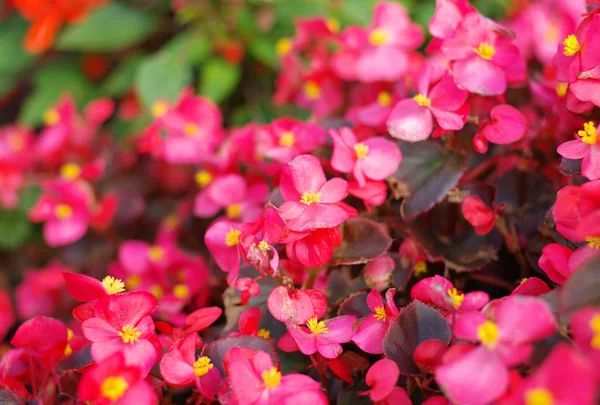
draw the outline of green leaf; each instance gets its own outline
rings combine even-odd
[[[0,73],[0,98],[7,94],[7,93],[11,91],[18,82],[18,77],[12,75]]]
[[[179,58],[173,53],[161,52],[143,62],[138,70],[136,77],[136,83],[139,94],[142,101],[149,109],[156,100],[163,99],[173,101],[178,97],[180,93],[192,80],[192,74],[191,69],[185,58]]]
[[[207,58],[211,51],[211,46],[209,41],[202,33],[187,31],[174,38],[165,45],[161,52],[171,54],[171,57],[181,60],[193,66],[199,65],[201,63]]]
[[[0,23],[0,72],[2,75],[7,74],[15,74],[20,72],[32,65],[39,56],[27,53],[23,48],[23,40],[29,24],[16,15]]]
[[[131,56],[118,66],[104,82],[101,88],[101,94],[111,97],[117,97],[121,96],[130,90],[134,83],[136,72],[144,58],[145,57],[138,53]]]
[[[231,94],[239,82],[241,74],[240,67],[229,64],[219,58],[213,58],[203,65],[201,73],[200,93],[218,103]]]
[[[275,69],[279,66],[279,62],[278,57],[276,53],[276,40],[272,38],[266,37],[257,37],[249,44],[248,51],[254,58],[268,66]]]
[[[122,4],[114,2],[94,13],[82,23],[68,26],[59,37],[57,43],[57,48],[65,50],[90,51],[102,52],[118,50],[138,43],[146,38],[156,29],[157,25],[154,17],[148,13],[130,8]]]
[[[26,101],[20,111],[19,118],[19,122],[35,126],[41,124],[43,115],[46,110],[56,103],[65,92],[69,92],[78,106],[82,106],[94,98],[96,92],[94,87],[85,77],[79,68],[72,63],[64,60],[46,66],[39,70],[33,80],[34,84],[34,90],[31,95]]]
[[[0,249],[8,250],[16,248],[28,240],[31,235],[34,228],[33,224],[28,220],[28,213],[37,200],[40,192],[39,188],[35,187],[31,187],[22,191],[20,197],[19,204],[15,209],[9,210],[0,210]]]

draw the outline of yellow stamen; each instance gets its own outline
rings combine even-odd
[[[453,289],[448,289],[447,292],[450,298],[452,299],[453,305],[455,308],[459,308],[464,300],[465,296],[464,294],[457,292],[459,291],[455,288],[451,288]]]
[[[43,116],[43,120],[45,125],[48,126],[52,126],[57,124],[60,120],[60,115],[56,109],[52,108],[47,110],[46,110]]]
[[[101,396],[111,401],[115,401],[122,397],[129,387],[129,385],[123,377],[119,376],[110,376],[105,379],[101,385],[100,390]]]
[[[115,278],[111,276],[106,276],[102,281],[102,283],[108,295],[112,295],[120,293],[125,291],[125,285],[122,280]]]
[[[600,350],[600,314],[597,314],[590,320],[589,325],[590,327],[594,333],[594,334],[590,342],[590,346],[595,349]]]
[[[328,18],[326,21],[326,25],[329,30],[334,34],[339,32],[341,28],[339,21],[333,18]]]
[[[498,340],[499,330],[495,322],[488,320],[479,326],[477,331],[477,335],[483,345],[491,349],[496,345]]]
[[[189,293],[189,288],[184,284],[178,284],[174,286],[173,291],[173,295],[178,299],[184,299],[188,297]]]
[[[74,163],[67,163],[62,166],[60,170],[61,174],[62,177],[67,180],[73,180],[77,179],[80,175],[81,174],[81,170],[80,166]]]
[[[283,57],[290,53],[292,49],[293,45],[291,39],[287,38],[282,38],[277,41],[277,42],[275,47],[276,53],[279,57]]]
[[[154,285],[149,288],[149,292],[157,299],[159,300],[163,298],[164,296],[164,291],[161,286],[157,285]]]
[[[118,333],[124,343],[128,343],[133,344],[137,341],[142,334],[135,326],[131,325],[126,325],[124,326],[123,326],[121,331]]]
[[[418,261],[414,266],[413,270],[413,274],[415,277],[419,277],[427,273],[427,263],[424,261]]]
[[[375,312],[374,317],[378,320],[382,322],[386,322],[387,316],[384,307],[380,306],[378,306],[375,308]]]
[[[126,287],[130,290],[134,289],[138,287],[142,280],[140,275],[135,274],[128,277],[125,282]]]
[[[386,31],[382,29],[378,28],[374,30],[369,34],[369,41],[371,45],[375,46],[379,46],[383,45],[388,42],[389,38],[389,37]]]
[[[430,107],[431,105],[431,101],[428,97],[423,94],[420,93],[413,97],[413,98],[420,106],[425,107]]]
[[[529,278],[522,278],[520,282],[520,284],[521,284],[525,283],[528,279]]]
[[[588,121],[590,122],[584,123],[584,129],[577,132],[578,136],[580,136],[582,141],[587,144],[594,145],[597,141],[597,129],[593,121]]]
[[[306,82],[305,81],[303,88],[306,97],[312,100],[315,100],[321,97],[321,89],[319,85],[314,81],[310,80]]]
[[[482,58],[486,60],[491,60],[496,51],[493,45],[490,44],[486,42],[481,42],[477,48],[473,49],[474,52]]]
[[[232,204],[227,207],[226,208],[226,214],[229,218],[234,219],[236,219],[240,217],[242,213],[242,208],[241,204]]]
[[[72,209],[69,205],[65,204],[58,204],[55,208],[55,215],[57,218],[62,220],[70,218],[73,214],[73,210]]]
[[[280,146],[289,147],[290,147],[294,146],[295,142],[295,137],[292,131],[285,131],[280,137],[278,142]]]
[[[569,56],[574,56],[580,51],[581,47],[576,36],[572,34],[568,36],[567,36],[563,42],[564,50],[564,55]]]
[[[238,230],[231,228],[225,237],[225,244],[230,247],[239,244],[239,240],[240,230]]]
[[[354,148],[357,159],[361,159],[366,157],[369,151],[369,147],[363,143],[355,143]]]
[[[377,98],[377,102],[382,106],[387,107],[391,104],[392,100],[391,94],[389,92],[383,91],[378,94]]]
[[[544,388],[537,388],[531,389],[526,391],[525,396],[525,401],[526,405],[554,405],[554,399],[552,393],[548,390]]]
[[[280,385],[282,376],[280,372],[278,371],[276,367],[272,367],[268,370],[264,370],[261,374],[261,376],[266,387],[268,389],[276,387]]]
[[[151,261],[155,262],[159,262],[160,261],[164,258],[165,254],[165,253],[164,249],[159,246],[153,246],[149,248],[148,253],[148,257]]]
[[[315,334],[328,333],[328,329],[324,321],[318,321],[318,319],[316,316],[311,318],[307,320],[307,326],[312,333]]]
[[[269,244],[265,241],[263,240],[258,243],[258,248],[263,251],[266,251],[270,249]]]
[[[269,339],[270,337],[270,331],[266,329],[262,328],[257,332],[257,336],[263,337],[265,339]]]
[[[596,249],[600,249],[600,237],[594,237],[590,236],[585,238],[586,242],[588,242],[589,247]]]
[[[166,113],[168,109],[168,105],[165,102],[161,101],[157,101],[152,105],[151,110],[152,115],[156,118],[158,118],[162,116]]]
[[[306,204],[306,205],[310,205],[313,203],[319,203],[321,194],[320,192],[314,193],[305,192],[301,197],[301,198],[300,202]]]
[[[196,183],[201,187],[204,187],[211,183],[213,179],[213,177],[211,173],[205,170],[201,170],[196,173],[195,178]]]
[[[189,122],[184,125],[184,134],[189,137],[193,137],[197,135],[198,133],[198,127],[196,124]]]
[[[197,358],[199,359],[195,361],[193,365],[194,369],[194,374],[199,377],[206,375],[214,366],[211,362],[210,358],[206,356],[204,356]]]
[[[555,88],[556,92],[557,95],[562,98],[566,96],[569,84],[567,83],[558,83]]]
[[[70,356],[73,352],[73,350],[70,344],[68,343],[67,344],[64,349],[63,353],[65,357],[66,357]],[[67,328],[67,342],[69,342],[73,337],[74,335],[73,331],[69,328]]]

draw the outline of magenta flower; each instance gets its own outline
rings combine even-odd
[[[396,144],[382,137],[374,137],[358,142],[354,133],[350,128],[344,127],[337,131],[332,129],[329,133],[333,139],[334,143],[334,148],[331,160],[331,164],[334,169],[342,173],[352,173],[358,182],[359,186],[364,186],[367,180],[382,180],[396,172],[401,161],[402,157],[400,150]]]
[[[187,337],[175,341],[169,350],[160,361],[160,371],[166,382],[176,386],[186,386],[195,385],[203,396],[212,399],[216,396],[222,377],[218,369],[214,367],[209,357],[205,356],[196,357],[196,347],[197,333],[191,333]]]
[[[156,348],[152,341],[156,339],[154,324],[149,314],[157,308],[158,304],[154,296],[145,292],[134,292],[125,294],[107,296],[97,301],[94,307],[94,317],[85,320],[81,326],[85,337],[92,342],[91,349],[91,355],[96,362],[100,363],[118,354],[124,355],[125,365],[139,367],[143,376],[148,373],[156,361],[158,356]]]
[[[342,240],[340,231],[338,227],[331,228],[317,229],[310,232],[301,234],[301,239],[289,241],[285,246],[288,259],[309,268],[317,268],[328,263],[332,257],[335,249],[341,244]],[[300,235],[294,232],[289,235],[293,237]]]
[[[386,201],[388,188],[387,183],[383,181],[373,181],[367,180],[365,184],[361,187],[355,179],[348,182],[348,192],[349,194],[362,200],[365,207],[369,211],[371,211],[372,207],[376,207],[381,205]]]
[[[590,181],[580,186],[570,185],[562,188],[557,194],[556,202],[553,208],[552,215],[556,225],[557,232],[564,237],[574,242],[581,242],[586,241],[591,243],[597,240],[593,235],[600,235],[600,229],[597,229],[598,219],[598,215],[600,215],[600,180]]]
[[[12,304],[8,290],[0,289],[0,339],[4,339],[7,333],[9,332],[16,320],[15,312]]]
[[[366,375],[365,380],[366,384],[372,388],[359,394],[368,396],[374,403],[384,405],[413,405],[406,391],[403,388],[395,386],[400,375],[400,372],[395,362],[387,359],[381,359],[374,363],[369,369]]]
[[[515,142],[519,140],[526,134],[527,126],[527,122],[524,115],[514,107],[506,104],[501,104],[493,107],[490,112],[491,122],[486,124],[479,134],[488,141],[495,144],[503,145]]]
[[[269,158],[284,164],[287,163],[299,155],[309,153],[325,142],[326,138],[325,131],[320,127],[313,123],[305,123],[294,118],[280,118],[261,128],[258,133],[258,142],[257,151],[259,155]]]
[[[246,305],[252,296],[260,296],[260,285],[254,280],[250,278],[244,277],[246,278],[240,278],[236,280],[234,285],[237,290],[240,291],[241,301],[242,305]]]
[[[456,312],[475,311],[480,309],[489,302],[489,297],[487,293],[479,291],[467,293],[462,293],[455,288],[449,280],[439,275],[432,277],[424,278],[414,285],[411,291],[411,299],[422,301],[427,304],[432,304],[448,312]]]
[[[213,256],[218,266],[225,272],[229,273],[228,278],[228,283],[232,284],[238,276],[241,260],[241,254],[240,237],[242,226],[238,223],[226,220],[217,220],[208,228],[204,236],[205,243],[209,251]]]
[[[361,320],[352,340],[362,350],[371,354],[379,354],[383,353],[383,347],[382,345],[384,337],[390,325],[397,317],[399,312],[394,301],[394,295],[397,289],[393,288],[387,291],[386,296],[386,303],[384,303],[379,292],[373,288],[367,297],[367,306],[373,312]]]
[[[316,316],[309,318],[306,322],[306,326],[301,326],[293,324],[288,324],[288,330],[302,353],[308,355],[312,355],[318,351],[322,356],[332,359],[337,357],[343,350],[340,343],[345,343],[350,341],[354,334],[354,324],[356,317],[349,315],[345,315],[325,320],[319,321]]]
[[[436,0],[436,9],[429,23],[428,28],[433,37],[443,39],[449,38],[453,37],[457,27],[465,15],[476,11],[474,7],[470,4],[468,0]]]
[[[151,405],[158,404],[158,399],[151,385],[143,379],[144,375],[138,368],[127,364],[122,355],[118,354],[110,357],[101,363],[97,364],[86,370],[85,374],[82,376],[78,386],[78,396],[81,400],[98,405]]]
[[[479,235],[485,235],[493,229],[496,217],[494,211],[489,207],[477,196],[467,196],[461,204],[461,210],[464,217],[474,228],[475,232]]]
[[[377,129],[385,129],[386,122],[389,117],[393,107],[405,94],[404,90],[397,86],[392,89],[388,83],[363,83],[356,86],[351,95],[351,105],[348,109],[346,115],[347,119],[356,124],[363,125]]]
[[[346,80],[357,80],[365,82],[388,81],[397,81],[405,75],[409,67],[408,52],[417,48],[422,44],[424,37],[422,29],[417,25],[412,23],[406,10],[399,4],[391,2],[378,3],[374,13],[372,25],[366,29],[355,27],[350,27],[340,36],[345,47],[333,57],[333,68],[337,75]]]
[[[295,102],[299,107],[311,110],[315,118],[322,118],[336,111],[343,105],[344,99],[343,89],[341,80],[329,71],[317,70],[301,78],[301,88],[295,95]]]
[[[558,147],[557,152],[562,156],[569,159],[582,159],[581,169],[581,173],[590,180],[596,180],[600,178],[600,144],[597,144],[597,136],[598,138],[597,128],[592,120],[584,124],[583,130],[579,130],[576,135],[574,140],[568,141],[562,144]]]
[[[287,221],[290,229],[294,231],[301,232],[324,228],[333,228],[352,216],[341,202],[347,194],[347,182],[339,177],[327,181],[322,166],[316,157],[308,155],[300,155],[286,165],[283,170],[280,182],[280,191],[285,202],[279,208],[282,218]]]
[[[320,385],[310,377],[300,374],[289,374],[284,376],[273,363],[270,355],[263,351],[253,352],[249,349],[244,349],[233,347],[227,353],[226,370],[229,377],[230,385],[239,405],[259,405],[280,404],[284,405],[303,404],[328,405],[328,399],[320,389]]]
[[[576,347],[590,357],[591,362],[594,366],[596,376],[600,377],[600,308],[589,308],[584,308],[574,313],[569,322],[569,327],[572,333],[573,339]]]
[[[442,129],[448,131],[462,129],[465,121],[463,107],[468,96],[468,92],[457,87],[452,76],[448,72],[435,84],[431,87],[432,69],[428,68],[420,79],[418,89],[419,93],[411,99],[405,99],[396,104],[387,122],[388,131],[393,137],[410,142],[417,142],[428,138],[431,134],[435,123]]]
[[[469,13],[462,20],[457,29],[454,37],[444,40],[441,47],[442,52],[452,63],[451,68],[454,77],[459,85],[470,92],[486,96],[499,95],[504,93],[508,84],[524,81],[526,72],[525,63],[512,39],[500,35],[496,25],[477,13]]]
[[[575,33],[569,34],[559,45],[553,60],[553,64],[556,70],[556,79],[562,82],[571,83],[576,80],[580,72],[584,72],[592,70],[600,64],[600,15],[591,13],[590,17],[585,18]]]
[[[29,217],[34,222],[45,222],[43,232],[44,240],[52,247],[64,246],[78,241],[85,235],[92,217],[92,207],[95,200],[87,184],[82,182],[72,182],[59,180],[43,183],[43,192],[35,206],[30,210]]]
[[[269,311],[275,319],[287,324],[303,324],[312,318],[319,318],[323,316],[327,309],[327,299],[323,293],[317,290],[303,290],[297,289],[291,292],[287,287],[280,286],[273,289],[270,294],[267,302]]]
[[[0,128],[0,207],[8,210],[16,207],[19,201],[18,192],[24,184],[24,176],[32,167],[34,160],[30,152],[33,147],[34,136],[33,132],[15,125],[16,126],[6,126]]]

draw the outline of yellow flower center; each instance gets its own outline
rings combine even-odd
[[[266,251],[270,249],[269,244],[265,241],[263,240],[258,243],[258,248],[263,251]]]
[[[240,217],[242,213],[242,208],[241,204],[232,204],[227,207],[226,210],[226,214],[229,218],[234,219],[236,219]]]
[[[587,144],[594,145],[597,141],[597,129],[594,122],[590,121],[584,124],[584,129],[577,132],[578,136],[580,136],[582,141]]]
[[[498,340],[499,330],[495,322],[488,320],[479,326],[477,331],[477,335],[483,345],[491,349],[495,346]]]
[[[585,238],[586,242],[588,242],[589,247],[592,248],[596,249],[600,249],[600,237],[595,237],[589,236]]]
[[[73,212],[72,208],[69,205],[65,204],[58,204],[55,208],[55,215],[57,218],[62,220],[70,218],[72,216]]]
[[[239,240],[240,230],[238,230],[231,228],[225,237],[225,242],[227,246],[234,246],[238,244],[239,244]]]
[[[378,320],[382,322],[386,322],[387,316],[384,307],[380,306],[378,306],[375,308],[375,312],[374,317]]]
[[[46,110],[43,116],[43,120],[45,125],[48,126],[52,126],[57,124],[60,120],[60,115],[56,109],[52,108],[47,110]]]
[[[287,38],[282,38],[277,41],[277,42],[275,47],[276,53],[279,57],[283,57],[290,53],[291,50],[293,45],[291,39]]]
[[[210,358],[206,356],[201,356],[203,357],[199,357],[194,363],[193,366],[195,375],[199,377],[206,375],[214,366],[211,362]]]
[[[357,159],[361,159],[366,157],[369,151],[369,147],[363,143],[355,143],[354,148]]]
[[[318,321],[318,319],[316,316],[311,318],[307,320],[307,326],[312,333],[315,334],[328,333],[328,329],[324,321]]]
[[[137,341],[142,334],[135,326],[129,325],[125,325],[119,333],[119,335],[124,343],[128,343],[133,344]]]
[[[329,30],[333,33],[337,33],[340,31],[341,27],[339,21],[333,18],[328,18],[326,21],[326,25]]]
[[[73,350],[70,344],[67,344],[64,349],[63,354],[66,357],[70,356],[73,352]]]
[[[265,339],[269,339],[270,337],[270,331],[266,329],[262,328],[257,332],[257,336],[263,337]]]
[[[279,145],[281,146],[288,147],[292,147],[295,143],[295,137],[292,131],[287,131],[283,133],[279,139]]]
[[[196,124],[189,122],[184,125],[184,134],[189,137],[193,137],[197,135],[198,133],[198,127]]]
[[[303,89],[305,94],[309,99],[314,100],[320,98],[321,94],[321,90],[320,86],[314,81],[310,80],[304,84]]]
[[[67,180],[73,180],[77,179],[80,175],[81,174],[81,170],[80,166],[74,163],[67,163],[62,166],[60,172],[62,177]]]
[[[125,282],[126,288],[131,290],[137,288],[141,282],[142,280],[140,275],[135,274],[130,276],[125,280]]]
[[[160,285],[154,285],[149,288],[149,292],[157,299],[159,300],[163,298],[164,296],[164,291]]]
[[[464,300],[465,296],[464,294],[458,292],[456,288],[451,288],[453,289],[448,289],[447,292],[450,298],[452,299],[453,305],[455,308],[459,308]]]
[[[555,88],[556,92],[557,95],[562,98],[566,96],[568,88],[568,83],[558,83]]]
[[[321,194],[320,192],[314,193],[305,192],[301,197],[300,202],[306,204],[306,205],[310,205],[313,203],[319,203]]]
[[[521,284],[525,283],[528,279],[529,278],[522,278],[520,282],[520,284]]]
[[[120,293],[125,291],[125,285],[122,280],[115,278],[111,276],[106,276],[102,281],[102,283],[108,295],[112,295]]]
[[[392,98],[390,93],[385,91],[383,91],[378,94],[377,98],[377,102],[382,106],[387,107],[391,104]]]
[[[590,342],[590,346],[595,349],[600,350],[600,314],[597,314],[590,320],[589,325],[590,327],[594,333],[594,334]]]
[[[161,101],[157,101],[152,105],[151,109],[151,113],[153,117],[158,118],[162,116],[166,113],[168,109],[168,105],[165,102]]]
[[[165,254],[165,253],[164,249],[159,246],[153,246],[149,248],[148,253],[148,257],[151,261],[155,262],[159,262],[160,261],[164,258]]]
[[[569,56],[573,56],[579,52],[581,48],[581,47],[576,36],[572,34],[568,36],[567,36],[563,42],[564,50],[564,55]]]
[[[383,45],[388,42],[389,38],[389,37],[386,31],[382,29],[378,28],[374,30],[369,34],[369,41],[371,45],[375,46],[379,46]]]
[[[129,385],[123,377],[119,376],[110,376],[105,379],[101,385],[100,392],[103,397],[112,401],[115,401],[122,397],[129,387]]]
[[[282,376],[280,372],[278,371],[276,367],[272,367],[268,370],[264,370],[261,374],[261,376],[266,387],[268,389],[276,387],[280,385]]]
[[[195,180],[197,184],[201,187],[204,187],[211,183],[213,179],[213,177],[210,172],[209,172],[205,170],[199,170],[195,175]]]
[[[189,293],[189,288],[184,284],[178,284],[174,286],[173,291],[173,295],[178,299],[184,299],[188,297]]]
[[[420,93],[413,97],[413,98],[420,106],[425,107],[430,107],[431,105],[431,101],[428,97],[423,94]]]
[[[537,388],[526,391],[525,395],[525,399],[526,405],[550,405],[554,404],[554,399],[550,391],[544,388]]]
[[[481,42],[477,48],[473,49],[474,52],[482,58],[486,60],[491,60],[496,51],[493,45],[490,44],[486,42]]]
[[[415,264],[413,269],[413,273],[415,277],[419,277],[427,273],[427,263],[424,261],[420,261]]]

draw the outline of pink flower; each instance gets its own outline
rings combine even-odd
[[[377,207],[383,204],[387,197],[388,185],[383,181],[373,181],[367,180],[365,184],[361,187],[355,179],[348,182],[348,192],[349,194],[362,200],[367,210],[370,212],[373,206]]]
[[[260,155],[274,160],[284,164],[290,161],[299,155],[309,153],[325,142],[326,137],[325,132],[321,127],[313,123],[305,123],[299,120],[292,118],[280,118],[261,128],[258,133],[258,146],[257,150]]]
[[[432,73],[432,68],[428,68],[420,79],[418,89],[419,93],[411,99],[405,99],[396,104],[387,122],[388,130],[393,137],[410,142],[417,142],[428,138],[432,133],[435,121],[440,128],[447,131],[452,130],[459,130],[463,128],[465,119],[463,117],[463,106],[468,96],[468,92],[457,87],[453,77],[447,72],[436,84],[431,87]]]
[[[477,196],[467,196],[461,204],[461,211],[466,220],[474,227],[475,231],[478,235],[485,235],[493,229],[495,222],[495,212],[490,208]]]
[[[285,202],[279,208],[282,218],[287,221],[290,229],[294,231],[300,232],[324,228],[331,228],[340,224],[350,217],[348,211],[341,203],[347,193],[347,182],[339,178],[335,178],[327,181],[322,166],[316,157],[308,155],[300,155],[286,165],[281,176],[280,185],[281,194]]]
[[[523,280],[521,282],[513,291],[510,295],[521,295],[540,296],[550,291],[550,289],[546,283],[540,279],[536,277],[531,277]]]
[[[442,39],[451,38],[454,34],[459,24],[465,15],[476,11],[474,7],[470,4],[468,0],[436,0],[436,9],[429,23],[428,28],[433,37]]]
[[[382,255],[369,262],[365,267],[363,271],[363,276],[367,285],[379,291],[386,289],[390,284],[393,278],[392,274],[396,267],[396,263],[392,257],[388,255]]]
[[[0,206],[5,209],[11,209],[16,207],[19,201],[18,192],[24,184],[24,174],[30,170],[34,162],[33,157],[30,152],[33,147],[34,133],[18,126],[6,126],[0,128]]]
[[[18,349],[22,349],[31,356],[35,358],[46,367],[50,369],[65,357],[65,350],[69,339],[67,327],[60,321],[51,317],[36,316],[21,324],[10,341],[11,345]]]
[[[394,295],[397,289],[393,288],[387,291],[385,306],[379,292],[373,288],[367,297],[367,305],[372,312],[360,321],[358,328],[352,339],[360,349],[370,354],[379,354],[383,353],[383,349],[382,344],[386,333],[390,325],[397,317],[399,312],[394,301]]]
[[[372,25],[366,29],[355,27],[350,27],[340,36],[345,47],[333,57],[333,68],[337,75],[346,80],[357,80],[365,82],[388,81],[396,81],[403,77],[408,69],[408,52],[417,48],[422,44],[424,37],[422,29],[417,25],[412,23],[405,9],[400,4],[389,2],[379,3],[374,12]]]
[[[309,268],[317,268],[329,262],[333,255],[334,250],[341,244],[342,240],[339,228],[335,227],[333,228],[317,229],[304,234],[300,239],[288,242],[285,246],[288,259],[298,263]],[[295,233],[290,236],[298,236]]]
[[[31,210],[29,215],[31,220],[35,222],[45,222],[43,232],[44,240],[52,247],[64,246],[75,242],[81,239],[87,231],[88,225],[92,218],[92,206],[95,202],[88,185],[82,182],[77,183],[59,180],[44,183],[43,192],[35,206]]]
[[[333,139],[334,143],[334,150],[331,160],[331,164],[334,169],[342,173],[352,173],[358,182],[359,186],[365,186],[367,179],[374,180],[382,180],[396,172],[401,161],[402,157],[400,150],[396,144],[382,137],[374,137],[358,142],[354,133],[350,128],[344,127],[337,131],[332,129],[329,133]]]
[[[273,289],[270,294],[267,302],[269,311],[275,319],[287,324],[304,324],[311,318],[319,318],[323,316],[328,308],[327,299],[323,293],[317,290],[302,290],[298,289],[291,292],[287,287],[280,286]]]
[[[15,312],[12,304],[10,298],[9,292],[4,289],[0,289],[0,339],[4,339],[4,338],[11,328],[16,321]]]
[[[61,272],[66,269],[56,261],[45,268],[37,269],[30,269],[26,270],[22,281],[14,291],[17,314],[21,320],[26,320],[36,316],[50,316],[56,313],[56,310],[61,307],[65,297],[63,293],[65,285]]]
[[[346,115],[347,119],[356,124],[363,125],[379,129],[385,129],[386,122],[393,108],[399,100],[405,96],[405,92],[401,86],[394,86],[393,91],[388,83],[364,83],[356,86],[351,95],[351,105],[348,109]]]
[[[344,95],[341,81],[329,71],[323,71],[317,70],[303,77],[301,88],[296,94],[294,100],[299,107],[311,110],[315,118],[323,118],[339,109],[343,105],[344,99]]]
[[[600,213],[600,180],[590,181],[580,186],[570,185],[562,188],[557,194],[556,202],[552,212],[553,219],[556,223],[557,232],[564,237],[575,242],[581,242],[586,240],[591,243],[596,240],[593,235],[600,235],[600,229],[594,230],[597,226],[598,222],[597,218]]]
[[[337,357],[343,350],[340,343],[345,343],[351,340],[354,334],[354,329],[353,325],[357,318],[349,314],[325,320],[319,321],[316,315],[306,320],[306,326],[301,326],[293,324],[288,324],[288,330],[302,353],[308,355],[312,355],[318,351],[323,357],[332,359]]]
[[[596,144],[598,135],[596,126],[592,120],[584,124],[583,130],[579,130],[576,135],[574,140],[568,141],[562,144],[558,147],[557,152],[562,156],[569,159],[583,159],[581,167],[581,173],[590,180],[596,180],[600,178],[600,144]]]
[[[218,266],[225,272],[229,273],[228,278],[228,283],[232,284],[238,276],[241,260],[241,254],[240,237],[242,226],[238,223],[226,220],[219,220],[214,222],[207,230],[204,236],[205,243],[209,251],[213,256]]]
[[[481,136],[491,143],[503,145],[515,142],[519,140],[525,135],[527,127],[527,123],[524,115],[518,109],[506,104],[502,104],[493,107],[490,112],[492,123],[487,123],[476,137]]]
[[[406,391],[403,388],[395,386],[400,375],[400,372],[395,362],[387,359],[381,359],[372,365],[367,372],[365,379],[366,384],[372,388],[359,394],[362,395],[368,395],[371,400],[375,403],[383,405],[413,405]]]
[[[229,174],[218,178],[212,182],[206,191],[198,195],[194,204],[194,213],[201,217],[212,217],[223,209],[228,218],[232,220],[238,220],[244,222],[255,220],[262,209],[262,205],[267,197],[269,192],[267,185],[263,183],[256,183],[250,186],[242,176],[235,174]]]
[[[444,40],[441,49],[445,56],[452,62],[451,67],[454,77],[459,85],[470,92],[486,96],[499,95],[504,93],[508,84],[522,82],[526,75],[525,63],[513,41],[507,36],[501,36],[496,25],[477,13],[469,13],[462,20],[456,30],[454,37]]]
[[[596,376],[600,378],[600,310],[597,308],[584,308],[574,313],[569,322],[569,327],[572,333],[573,339],[576,347],[587,355],[591,361],[590,363],[594,366]]]
[[[79,382],[78,391],[78,397],[84,401],[88,401],[97,405],[151,405],[158,404],[158,399],[150,384],[143,379],[144,376],[138,368],[127,364],[121,354],[117,354],[108,358],[101,363],[94,365],[86,371]]]
[[[443,277],[436,275],[433,277],[424,278],[414,285],[411,291],[411,299],[422,301],[427,304],[432,304],[446,311],[451,312],[457,311],[461,312],[479,310],[489,301],[489,297],[487,293],[479,291],[467,293],[461,293],[454,287],[450,281]]]
[[[598,46],[600,43],[600,17],[597,13],[590,16],[583,20],[576,32],[568,35],[562,42],[558,44],[558,49],[553,60],[553,64],[556,70],[556,79],[562,82],[572,83],[576,80],[579,73],[592,70],[600,64],[600,50]]]
[[[72,297],[81,302],[87,302],[96,301],[107,296],[125,292],[125,284],[120,280],[107,275],[102,281],[101,281],[83,274],[80,274],[63,271],[61,273],[68,291]]]
[[[213,398],[216,396],[222,377],[218,370],[207,356],[200,356],[196,359],[196,346],[197,334],[193,333],[185,338],[175,341],[170,349],[161,360],[160,365],[160,371],[166,382],[172,385],[179,386],[186,386],[195,385],[204,397]]]
[[[230,381],[231,387],[239,405],[259,405],[280,404],[284,405],[303,404],[326,405],[328,401],[325,395],[320,389],[320,385],[310,377],[300,374],[290,374],[283,376],[267,353],[263,351],[254,352],[249,349],[244,349],[233,347],[227,353],[226,370]]]
[[[248,302],[251,296],[255,296],[255,297],[260,295],[260,287],[258,283],[254,280],[246,277],[247,278],[240,278],[235,281],[235,288],[241,292],[241,301],[242,305],[246,305]]]
[[[145,292],[134,292],[125,294],[107,296],[97,301],[94,307],[94,317],[86,320],[81,324],[84,336],[92,342],[91,353],[93,359],[100,363],[117,354],[123,354],[126,365],[138,367],[143,375],[147,374],[158,358],[157,350],[152,340],[156,340],[153,321],[149,314],[157,308],[158,304],[154,296]]]

